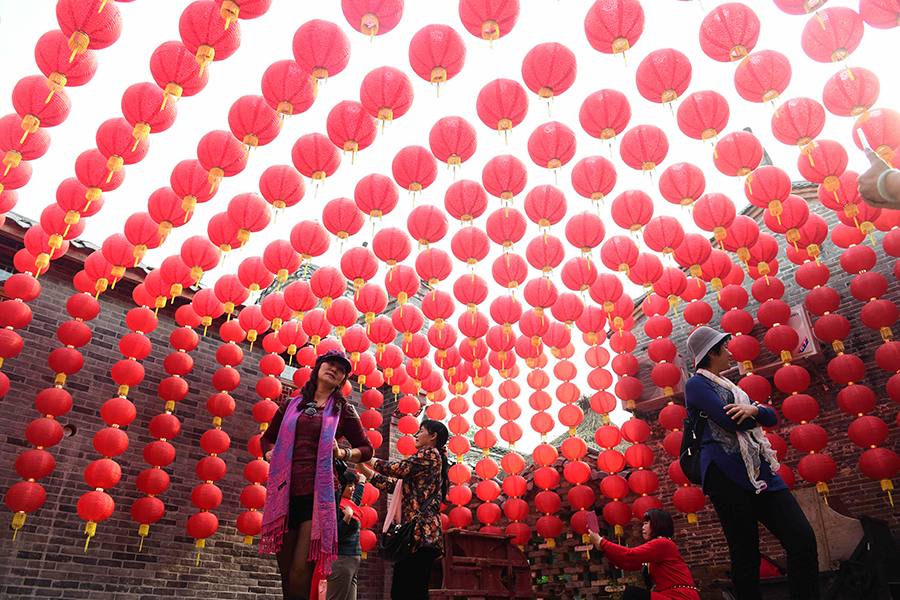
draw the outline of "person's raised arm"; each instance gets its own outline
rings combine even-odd
[[[389,478],[375,472],[370,468],[369,463],[362,463],[358,463],[357,467],[374,487],[383,491],[393,491],[396,481],[395,479]]]
[[[858,188],[860,195],[866,203],[873,208],[891,209],[895,210],[900,209],[900,170],[890,168],[888,164],[873,150],[866,148],[865,152],[871,163],[871,167],[857,178]]]
[[[709,419],[726,429],[747,431],[759,425],[753,417],[735,418],[726,411],[726,405],[703,376],[698,376],[690,378],[685,385],[685,399],[692,407],[707,414]]]
[[[643,563],[652,563],[671,558],[678,552],[673,542],[663,538],[657,538],[634,548],[628,548],[614,543],[602,537],[599,544],[599,549],[605,553],[606,558],[616,566],[625,570],[639,570]]]
[[[343,448],[339,456],[335,457],[351,462],[365,462],[371,459],[374,453],[374,450],[369,439],[353,406],[347,402],[342,410],[341,421],[341,432],[350,444],[352,448]]]

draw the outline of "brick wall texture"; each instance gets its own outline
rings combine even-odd
[[[215,512],[221,525],[196,562],[197,552],[185,529],[186,519],[195,512],[189,494],[198,482],[193,469],[204,455],[198,439],[212,424],[204,402],[214,391],[210,379],[218,367],[213,353],[220,342],[215,325],[193,353],[194,371],[186,378],[192,391],[174,412],[182,421],[182,433],[172,441],[178,451],[175,462],[167,468],[172,485],[162,496],[167,515],[152,527],[140,553],[136,524],[128,511],[140,494],[134,485],[137,475],[146,467],[140,452],[149,441],[148,421],[164,409],[155,387],[164,376],[163,359],[171,350],[167,339],[175,324],[171,307],[159,312],[159,327],[150,335],[154,350],[144,362],[146,379],[128,395],[137,407],[137,419],[126,428],[131,446],[117,459],[123,471],[121,482],[109,492],[117,503],[112,518],[98,525],[97,535],[84,551],[84,523],[76,514],[76,501],[87,490],[82,470],[98,456],[91,443],[93,434],[103,427],[99,407],[117,392],[108,370],[120,357],[117,340],[126,333],[125,313],[134,306],[130,294],[133,284],[126,282],[101,296],[101,315],[90,323],[94,338],[83,350],[85,367],[65,384],[74,399],[74,409],[60,420],[76,427],[78,432],[50,450],[57,462],[52,475],[41,481],[48,493],[44,508],[31,515],[13,542],[8,512],[0,541],[0,598],[100,598],[114,600],[155,600],[160,597],[241,599],[280,597],[279,577],[273,557],[259,557],[255,546],[245,545],[234,523],[243,510],[238,497],[246,482],[241,473],[249,457],[245,445],[259,430],[251,415],[261,349],[257,344],[251,353],[245,342],[240,387],[232,393],[238,408],[222,425],[231,438],[231,447],[224,456],[229,472],[219,485],[225,497]],[[38,416],[32,402],[37,392],[52,385],[54,376],[46,362],[48,351],[60,345],[55,336],[57,326],[68,318],[62,307],[74,290],[70,284],[78,262],[64,259],[54,262],[50,274],[40,277],[44,293],[30,304],[35,319],[20,332],[26,344],[21,355],[2,364],[13,388],[0,402],[0,489],[4,491],[19,480],[12,466],[18,454],[30,447],[24,436],[26,425]],[[615,596],[607,588],[626,576],[592,553],[589,558],[580,536],[573,534],[568,524],[572,511],[565,499],[570,484],[560,478],[561,517],[567,525],[551,550],[536,534],[525,548],[537,588],[558,598],[589,600]],[[863,514],[887,521],[896,535],[900,518],[877,483],[864,477],[856,464],[862,451],[849,441],[846,429],[853,419],[839,410],[835,398],[839,388],[829,379],[823,365],[807,365],[813,378],[808,393],[818,400],[822,411],[814,422],[825,428],[830,438],[826,451],[837,463],[839,472],[830,485],[831,497],[844,505],[851,514]],[[676,540],[707,597],[721,597],[708,589],[727,569],[727,549],[710,505],[701,512],[695,526],[672,506],[673,485],[665,471],[672,460],[662,448],[663,430],[655,413],[638,415],[652,425],[649,443],[656,455],[653,470],[661,482],[657,495],[676,520]],[[891,432],[885,446],[898,451],[898,408],[884,392],[888,375],[877,367],[874,356],[882,342],[879,333],[861,326],[858,316],[862,304],[849,295],[850,276],[839,268],[840,249],[829,242],[823,245],[822,261],[832,270],[829,285],[842,294],[841,312],[855,324],[845,347],[862,358],[868,369],[863,383],[874,389],[880,401],[872,414],[885,420]],[[374,550],[364,562],[359,574],[360,600],[389,598],[391,572]],[[394,458],[397,437],[395,403],[385,402],[382,432],[385,442],[375,455]],[[793,281],[794,267],[781,250],[779,275],[786,287],[785,301],[801,305],[806,291]],[[873,235],[879,257],[876,269],[889,279],[888,300],[900,299],[900,288],[892,271],[894,261],[881,250],[882,233]],[[598,514],[605,501],[598,487],[603,474],[596,469],[596,445],[588,439],[591,449],[584,460],[594,468],[589,484],[596,491]],[[21,246],[6,237],[0,247],[0,267],[10,272],[12,253]],[[670,312],[675,328],[672,340],[683,350],[689,326]],[[764,531],[762,551],[783,563],[780,545]],[[625,543],[639,543],[639,522],[626,525]],[[809,205],[833,226],[838,220],[813,198]],[[638,356],[645,356],[648,341],[637,319]],[[533,504],[528,524],[533,528],[539,515],[533,506],[536,490],[531,488],[525,498]],[[795,471],[801,455],[791,447],[784,462]],[[783,419],[775,431],[787,440],[793,424]],[[387,494],[382,493],[375,507],[382,518],[386,511]],[[783,396],[775,389],[771,401],[779,413]],[[722,314],[711,294],[706,297],[715,310],[714,325]],[[479,502],[474,493],[478,478],[472,473],[473,515]],[[776,360],[763,348],[758,364]],[[830,346],[822,348],[826,361],[835,355]],[[751,298],[747,310],[755,315],[758,304]],[[797,476],[797,488],[812,487]],[[760,338],[765,331],[758,325],[753,334]],[[481,527],[476,517],[468,529]],[[752,280],[746,279],[743,286],[749,291]],[[564,458],[555,465],[562,472]]]

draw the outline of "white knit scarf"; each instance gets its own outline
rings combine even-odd
[[[761,456],[765,457],[773,473],[777,472],[780,467],[776,455],[764,433],[762,427],[758,426],[750,430],[736,432],[741,454],[749,480],[754,487],[757,494],[768,488],[766,482],[759,478],[761,463]],[[705,369],[699,369],[698,373],[709,379],[716,384],[732,393],[735,404],[753,405],[748,395],[738,386],[726,379],[718,376]]]

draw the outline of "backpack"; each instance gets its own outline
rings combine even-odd
[[[700,485],[702,480],[700,456],[701,444],[705,430],[708,415],[704,412],[701,412],[698,426],[695,432],[693,421],[689,418],[684,418],[683,421],[684,426],[679,458],[679,464],[685,476],[692,484]]]

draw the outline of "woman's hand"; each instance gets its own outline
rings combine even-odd
[[[758,407],[754,405],[736,404],[730,404],[723,407],[728,415],[740,425],[746,418],[754,418],[759,415],[760,411]]]
[[[877,184],[879,178],[883,172],[890,169],[889,165],[874,151],[867,148],[865,152],[871,163],[871,167],[857,178],[859,192],[865,202],[873,208],[899,209],[900,205],[885,198],[883,198],[878,189]],[[890,178],[891,174],[886,177]],[[895,173],[894,177],[898,177]]]
[[[368,462],[361,462],[357,464],[358,472],[362,473],[367,479],[371,480],[375,474],[370,467],[370,461]]]
[[[340,460],[344,460],[347,455],[347,451],[343,448],[338,445],[336,440],[333,440],[333,457]]]
[[[271,459],[273,451],[271,450],[267,452],[266,452],[263,457],[266,462],[271,462]]]
[[[351,507],[347,506],[346,505],[343,509],[343,515],[344,515],[343,519],[346,523],[350,523],[351,520],[353,516],[353,511]]]
[[[598,533],[594,532],[589,532],[588,537],[590,543],[598,549],[600,549],[600,544],[602,537]]]

